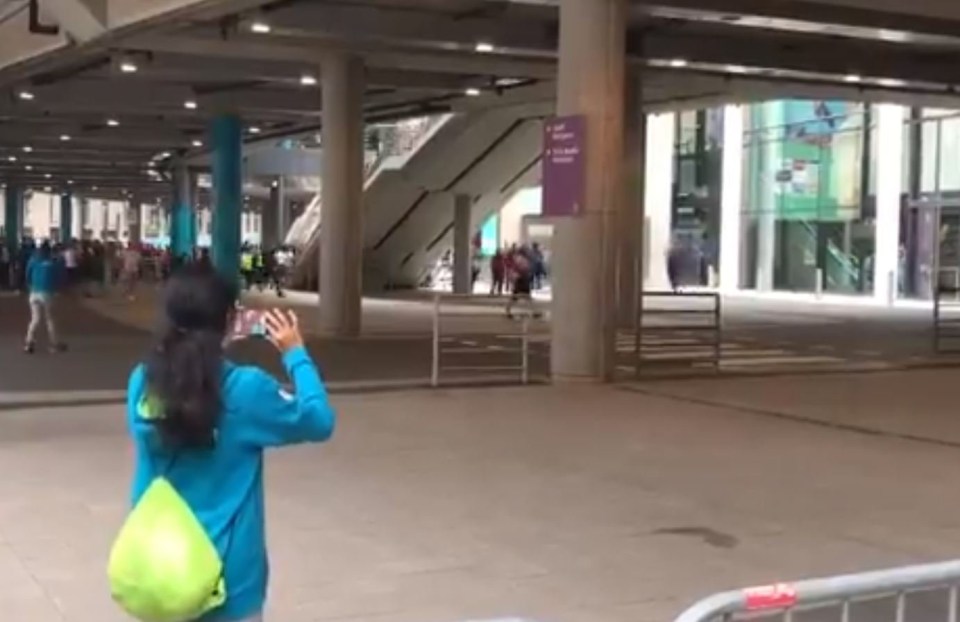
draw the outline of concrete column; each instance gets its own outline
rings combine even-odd
[[[763,120],[765,128],[773,128],[759,134],[759,147],[761,154],[758,185],[761,189],[761,200],[757,222],[757,246],[756,287],[757,291],[772,291],[774,287],[774,276],[776,264],[776,231],[782,195],[776,175],[784,166],[783,150],[785,131],[783,127],[784,113],[782,102],[768,102],[763,105]]]
[[[554,277],[552,317],[552,369],[555,380],[610,380],[615,367],[617,237],[615,227],[624,193],[623,178],[623,141],[626,10],[626,0],[561,0],[560,9],[558,115],[582,115],[586,118],[585,173],[584,203],[579,217],[561,219],[555,226],[553,263]]]
[[[269,207],[263,212],[261,224],[262,228],[262,244],[264,248],[274,248],[281,244],[285,241],[286,231],[289,227],[289,221],[287,217],[287,205],[283,176],[278,176],[271,185]]]
[[[291,206],[288,200],[285,184],[285,180],[283,176],[278,176],[276,182],[276,202],[277,210],[275,222],[277,223],[277,243],[281,245],[285,243],[287,235],[292,224]]]
[[[453,291],[457,294],[472,294],[472,254],[471,250],[472,232],[471,220],[472,216],[472,200],[469,195],[457,194],[452,197],[453,201],[454,222],[453,235]]]
[[[672,113],[649,115],[647,122],[646,170],[645,199],[645,248],[644,255],[646,263],[644,274],[645,290],[663,290],[671,288],[667,270],[667,257],[671,244],[671,239],[675,136],[676,130],[676,116]]]
[[[240,277],[241,215],[243,207],[242,186],[242,125],[240,119],[231,115],[221,115],[212,121],[213,155],[213,217],[211,241],[211,252],[213,264],[222,275],[234,281]]]
[[[727,105],[724,110],[723,122],[724,126],[721,196],[720,253],[720,291],[725,292],[736,291],[740,286],[740,270],[742,253],[741,242],[743,200],[744,109],[738,105]]]
[[[20,241],[23,224],[23,206],[24,196],[23,189],[19,186],[7,183],[5,190],[5,209],[4,232],[5,230],[4,242],[10,253],[11,257],[15,257]]]
[[[643,263],[645,173],[647,130],[647,117],[644,111],[640,75],[632,75],[627,78],[625,95],[624,168],[625,194],[618,224],[619,241],[618,254],[618,280],[617,302],[619,327],[632,329],[636,326],[642,306],[642,285]]]
[[[903,152],[904,146],[903,131],[907,110],[902,106],[891,104],[879,104],[878,108],[877,127],[877,168],[875,245],[874,280],[874,298],[892,306],[898,296],[899,282],[901,277],[899,255],[900,241],[901,209]]]
[[[66,243],[73,239],[73,195],[69,192],[64,192],[60,194],[60,242]]]
[[[322,216],[320,258],[320,326],[323,333],[340,336],[357,336],[361,327],[363,147],[363,118],[364,68],[361,59],[340,53],[332,53],[325,57],[322,67],[323,129],[322,187]]]
[[[174,166],[171,215],[169,223],[169,233],[172,253],[174,257],[192,256],[196,241],[196,215],[193,203],[193,190],[191,186],[193,179],[185,162],[179,162]]]
[[[126,212],[127,214],[128,242],[133,243],[139,243],[142,239],[142,228],[143,219],[142,200],[139,195],[135,194],[128,199]],[[101,237],[104,231],[109,229],[109,209],[106,202],[101,202],[101,208],[102,212],[101,221]]]

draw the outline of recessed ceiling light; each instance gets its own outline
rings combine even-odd
[[[33,169],[33,166],[28,164],[29,165],[25,165],[25,170],[30,171],[34,170]]]
[[[184,106],[186,109],[193,110],[197,109],[198,106],[196,101],[192,100],[188,100],[184,102]]]
[[[160,153],[160,158],[163,159],[167,159],[171,157],[171,153],[167,151]]]
[[[27,153],[29,153],[33,151],[33,149],[31,146],[27,145],[26,144],[23,148],[23,151]]]
[[[301,76],[300,81],[301,85],[308,86],[313,86],[317,84],[317,79],[314,75],[305,74]]]
[[[492,43],[482,41],[476,43],[475,47],[475,51],[479,53],[490,53],[494,51],[494,47]]]
[[[481,94],[481,90],[477,88],[471,87],[472,88],[467,88],[464,92],[466,96],[475,97],[480,96]]]
[[[21,100],[30,101],[34,100],[35,96],[32,92],[24,90],[25,91],[20,91],[18,95]]]
[[[108,119],[106,123],[108,127],[118,127],[120,124],[118,120],[114,119]]]
[[[688,66],[688,61],[684,59],[678,58],[676,59],[672,59],[669,63],[671,67],[678,68],[682,68]]]
[[[278,181],[277,180],[273,180],[271,183],[271,187],[273,188],[277,188],[279,185]]]
[[[261,129],[259,127],[253,126],[248,129],[249,133],[253,134],[257,134],[261,133]]]
[[[48,173],[47,172],[44,176],[45,179],[50,179],[52,178],[52,174]]]
[[[64,134],[60,136],[60,140],[64,142],[70,141],[71,140],[71,136],[66,134]]]
[[[271,26],[264,22],[260,21],[256,21],[251,24],[250,29],[252,32],[260,34],[266,34],[271,32]]]
[[[72,180],[67,180],[66,184],[67,183],[69,185],[73,185],[74,183],[74,181]]]
[[[203,142],[199,140],[193,140],[191,144],[192,144],[193,147],[198,148],[199,148],[203,146]]]
[[[130,61],[125,61],[120,64],[120,68],[121,72],[126,73],[134,73],[138,71],[138,66],[134,63]]]
[[[16,162],[17,161],[17,157],[12,155],[8,157],[8,161],[12,162]]]
[[[96,186],[92,186],[91,190],[96,191],[98,190],[98,187]]]
[[[844,81],[848,83],[857,83],[861,82],[862,78],[860,75],[854,74],[850,74],[844,77]]]

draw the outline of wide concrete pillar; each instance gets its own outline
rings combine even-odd
[[[174,257],[192,257],[196,243],[196,214],[193,202],[194,195],[192,186],[193,178],[185,162],[179,162],[174,166],[172,204],[169,236],[170,234],[171,251]]]
[[[634,74],[627,77],[625,99],[624,156],[624,176],[625,192],[617,228],[619,235],[617,270],[617,293],[618,327],[623,328],[635,328],[641,311],[642,295],[644,223],[645,171],[647,130],[646,115],[644,111],[640,75]]]
[[[672,243],[672,210],[674,174],[674,156],[676,128],[676,115],[672,113],[653,114],[647,119],[646,172],[646,180],[644,197],[645,231],[645,248],[644,287],[648,290],[669,290],[671,286],[668,273],[668,256]]]
[[[720,290],[724,292],[732,292],[740,289],[741,260],[742,254],[741,239],[743,206],[744,108],[739,105],[727,105],[724,109],[723,125],[724,129],[722,160],[720,252],[719,268],[720,280]]]
[[[903,276],[900,272],[900,248],[901,198],[903,191],[902,174],[904,142],[903,137],[907,108],[893,104],[878,104],[877,132],[876,209],[874,278],[874,297],[885,304],[893,305],[899,293],[899,284]]]
[[[624,195],[623,176],[623,150],[626,0],[560,0],[558,115],[582,115],[586,123],[584,154],[584,200],[579,216],[560,219],[555,228],[553,261],[554,279],[552,317],[552,370],[556,381],[612,379],[615,361],[617,233],[616,222]]]
[[[24,195],[22,187],[7,183],[4,195],[5,199],[4,242],[10,253],[11,258],[16,256],[16,251],[19,246],[23,224],[23,205]]]
[[[325,57],[322,66],[322,133],[323,147],[322,170],[322,215],[319,278],[320,300],[320,326],[323,333],[339,336],[357,336],[361,327],[363,145],[363,116],[364,68],[361,60],[344,53],[331,53]]]
[[[222,115],[213,120],[211,133],[213,140],[213,217],[211,241],[211,252],[213,264],[222,275],[231,280],[239,280],[240,268],[241,220],[243,206],[242,187],[242,124],[238,117],[231,115]]]
[[[60,233],[60,242],[66,243],[73,239],[73,195],[69,192],[63,192],[60,196],[60,225],[59,229]]]
[[[472,294],[472,255],[471,251],[472,233],[471,219],[472,215],[472,199],[469,195],[461,194],[455,194],[453,198],[454,225],[453,232],[454,239],[453,248],[453,291],[457,294]]]

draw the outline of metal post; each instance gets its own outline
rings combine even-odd
[[[715,349],[714,353],[715,359],[715,366],[718,371],[720,368],[722,353],[722,299],[720,294],[715,294],[715,301],[714,317],[715,327]]]
[[[528,384],[529,380],[529,341],[528,337],[529,327],[529,315],[524,315],[522,319],[521,328],[521,355],[522,359],[521,364],[521,381],[523,385]]]
[[[431,386],[436,387],[439,385],[440,360],[440,322],[441,298],[438,293],[434,299],[432,336],[432,356],[431,379]]]
[[[824,272],[822,268],[817,268],[816,273],[816,296],[818,299],[822,297],[824,288]]]
[[[933,296],[933,350],[935,354],[939,353],[940,349],[940,297],[939,287],[934,289]]]

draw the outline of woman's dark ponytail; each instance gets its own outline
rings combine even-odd
[[[222,406],[222,392],[225,334],[236,298],[235,289],[209,268],[189,266],[179,271],[170,278],[165,291],[164,320],[154,346],[146,358],[145,367],[148,398],[162,410],[154,420],[165,444],[174,447],[200,448],[213,446]]]

